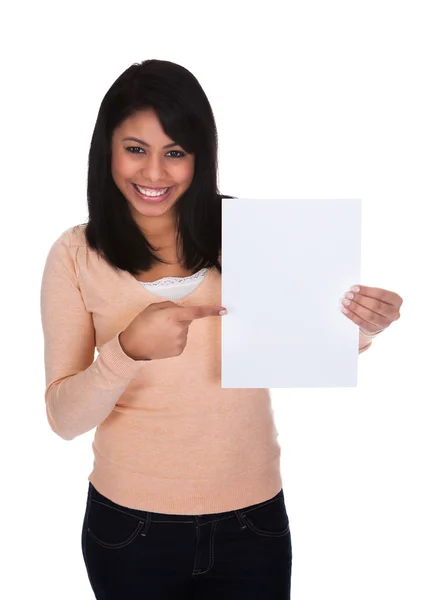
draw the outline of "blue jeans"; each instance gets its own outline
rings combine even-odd
[[[82,533],[82,552],[91,586],[98,600],[290,600],[292,552],[289,522],[282,489],[274,498],[242,509],[206,515],[170,515],[127,508],[113,502],[101,495],[90,482]]]

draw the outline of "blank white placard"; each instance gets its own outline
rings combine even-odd
[[[350,287],[360,282],[361,238],[361,199],[311,199],[307,200],[233,199],[224,198],[222,212],[222,303],[229,311],[222,319],[222,388],[346,387],[355,387],[357,383],[359,328],[340,311],[340,299]]]

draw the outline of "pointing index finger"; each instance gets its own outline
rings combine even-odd
[[[220,306],[192,306],[190,307],[181,307],[176,310],[176,316],[177,320],[183,322],[187,321],[191,321],[211,316],[222,316],[228,312],[224,307]]]

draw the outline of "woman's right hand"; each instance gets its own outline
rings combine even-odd
[[[186,346],[189,327],[193,320],[211,316],[221,316],[227,312],[223,306],[199,306],[183,307],[169,301],[150,304],[134,318],[124,331],[119,335],[119,341],[124,352],[131,358],[135,360],[149,360],[169,358],[180,355]]]

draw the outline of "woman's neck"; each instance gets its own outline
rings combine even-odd
[[[156,218],[148,218],[143,221],[138,223],[140,229],[147,240],[156,251],[159,257],[167,261],[177,262],[177,234],[175,226],[175,220],[169,214],[162,217]]]

